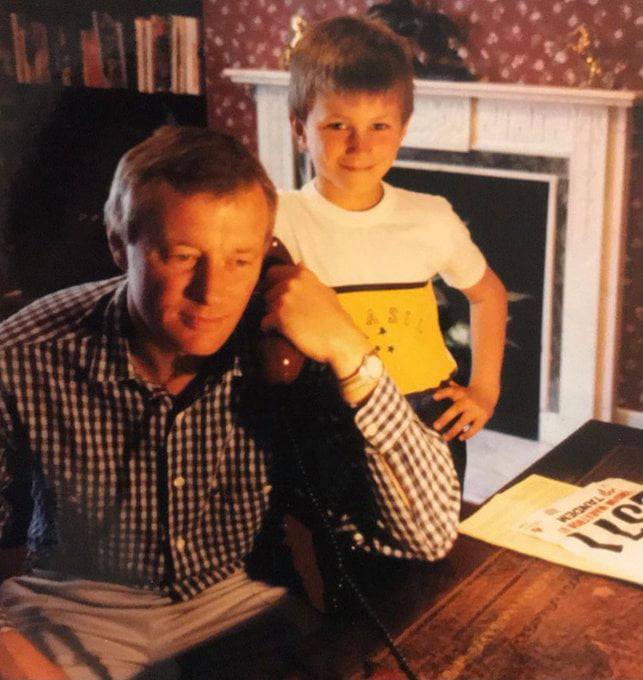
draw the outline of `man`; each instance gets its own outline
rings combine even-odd
[[[260,164],[235,140],[206,129],[165,127],[127,153],[118,165],[105,211],[109,245],[123,276],[61,291],[34,303],[0,325],[0,516],[5,546],[24,538],[18,512],[30,487],[34,505],[28,532],[28,574],[7,580],[1,588],[0,677],[43,678],[133,678],[153,667],[153,678],[174,677],[172,657],[234,628],[284,601],[286,590],[274,582],[281,553],[281,516],[296,503],[324,506],[331,527],[359,547],[401,557],[435,560],[446,554],[455,537],[459,500],[458,484],[446,445],[419,423],[332,292],[303,267],[273,266],[265,276],[265,311],[256,323],[247,311],[271,236],[276,204],[275,190]],[[311,361],[291,388],[269,388],[257,376],[252,339],[270,328],[286,336]],[[272,574],[252,579],[257,563]]]

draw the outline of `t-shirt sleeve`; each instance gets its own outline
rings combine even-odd
[[[440,212],[443,223],[443,237],[445,241],[444,259],[439,269],[439,274],[449,286],[460,289],[467,289],[480,281],[487,267],[486,259],[478,247],[473,241],[468,229],[446,199],[442,199],[443,203]]]

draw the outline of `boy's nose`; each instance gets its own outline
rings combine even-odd
[[[349,137],[349,149],[354,152],[358,151],[363,152],[370,150],[370,134],[366,131],[361,131],[357,129],[353,129]]]

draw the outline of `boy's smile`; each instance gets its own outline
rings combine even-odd
[[[394,87],[383,92],[330,93],[317,95],[306,121],[294,120],[293,126],[302,149],[309,152],[316,172],[315,185],[323,196],[340,207],[350,210],[366,210],[377,204],[382,196],[381,180],[393,163],[409,122],[403,122],[400,88]]]

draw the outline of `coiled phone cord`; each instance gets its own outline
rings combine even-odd
[[[420,680],[411,668],[409,663],[401,651],[397,646],[385,625],[351,576],[344,562],[342,551],[334,531],[311,482],[303,461],[302,453],[292,429],[285,405],[281,404],[283,421],[293,450],[295,461],[303,482],[307,494],[315,510],[320,518],[329,539],[336,561],[336,570],[340,578],[339,585],[344,583],[356,598],[371,621],[380,632],[391,653],[408,680]]]

